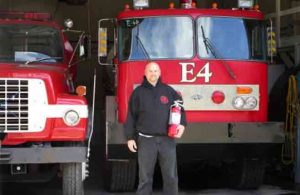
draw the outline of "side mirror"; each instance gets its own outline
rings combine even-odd
[[[275,55],[276,57],[277,49],[276,38],[276,34],[273,27],[273,22],[271,18],[269,21],[270,22],[268,27],[266,29],[267,33],[266,31],[267,41],[267,49],[268,57],[270,58],[271,62],[272,63],[273,63],[273,59]]]
[[[277,51],[276,48],[277,44],[276,43],[276,35],[272,28],[271,27],[267,27],[267,40],[268,56],[270,57],[275,56]]]
[[[107,28],[99,28],[98,31],[98,58],[100,59],[102,57],[107,57]]]
[[[79,59],[90,59],[91,57],[91,39],[89,35],[82,35],[81,40],[80,38],[79,44],[78,55]]]
[[[71,57],[69,61],[69,67],[70,67],[79,63],[83,61],[87,60],[91,58],[91,40],[90,35],[85,34],[83,31],[68,30],[65,32],[69,32],[77,34],[80,33],[79,38],[75,46],[74,45],[74,50]]]
[[[63,29],[63,32],[66,33],[72,37],[76,37],[78,41],[77,41],[76,45],[73,45],[74,49],[74,50],[68,64],[69,64],[69,68],[70,67],[79,63],[80,62],[91,58],[91,37],[83,31],[79,30],[75,30],[71,29],[73,26],[73,22],[71,19],[67,19],[64,21],[64,25],[66,29]]]
[[[98,32],[98,63],[101,65],[113,65],[114,63],[113,59],[116,57],[116,36],[115,19],[102,19],[99,21]]]

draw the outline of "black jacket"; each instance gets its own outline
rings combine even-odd
[[[170,108],[171,105],[173,105],[175,100],[183,100],[173,88],[163,83],[159,79],[155,87],[149,83],[145,77],[143,83],[135,89],[131,95],[128,107],[127,119],[124,125],[125,134],[128,140],[135,139],[138,132],[148,135],[161,136],[166,136],[168,127]],[[181,120],[182,125],[186,126],[186,118],[184,109],[182,109]]]

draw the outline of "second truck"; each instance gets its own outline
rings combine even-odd
[[[52,20],[50,14],[46,13],[0,12],[0,103],[0,182],[33,182],[48,181],[58,175],[62,176],[63,195],[82,195],[84,191],[83,184],[86,174],[86,166],[88,154],[87,141],[90,136],[88,128],[88,106],[85,96],[85,87],[81,86],[75,91],[75,83],[77,76],[77,63],[88,55],[85,32],[76,31],[79,35],[79,39],[74,50],[66,35],[71,30],[63,28]],[[71,27],[72,22],[68,19],[67,28]]]

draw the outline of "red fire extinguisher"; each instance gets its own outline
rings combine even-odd
[[[177,127],[180,123],[181,119],[181,110],[182,104],[179,104],[183,102],[179,100],[175,100],[173,105],[171,105],[170,112],[169,120],[168,135],[170,137],[175,137],[177,135],[178,131],[177,132]]]

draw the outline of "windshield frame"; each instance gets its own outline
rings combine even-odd
[[[118,50],[117,56],[120,61],[125,62],[136,61],[155,60],[190,60],[194,58],[197,54],[196,46],[196,42],[197,38],[196,39],[195,19],[190,15],[160,15],[156,16],[151,16],[137,17],[133,17],[123,18],[117,21],[117,52]],[[192,53],[191,57],[187,58],[159,58],[141,59],[123,59],[123,58],[120,53],[121,53],[122,48],[121,50],[120,38],[121,34],[120,32],[121,30],[121,26],[119,23],[125,20],[132,19],[136,19],[155,18],[165,18],[168,17],[173,17],[171,18],[178,17],[188,18],[191,20],[192,28],[192,45],[193,43],[192,49]]]
[[[43,64],[47,64],[54,65],[61,64],[65,63],[66,59],[65,57],[66,53],[65,48],[65,43],[66,41],[64,36],[62,32],[62,28],[58,25],[50,23],[47,23],[39,21],[29,21],[25,20],[19,21],[20,20],[16,21],[15,20],[7,22],[7,21],[0,20],[0,25],[5,25],[10,26],[8,25],[17,26],[17,25],[24,26],[37,26],[48,28],[54,31],[57,31],[57,39],[59,43],[56,43],[61,49],[60,55],[61,59],[54,62],[48,61],[42,61]],[[20,64],[24,63],[29,60],[17,61],[1,61],[0,59],[0,64]],[[56,57],[58,56],[50,56],[50,58]],[[27,51],[30,52],[32,51]]]
[[[264,20],[259,19],[255,18],[251,18],[235,16],[229,16],[211,15],[200,15],[195,18],[194,19],[196,41],[195,46],[196,44],[196,53],[198,58],[203,60],[218,61],[250,61],[267,62],[268,60],[267,53],[267,45],[265,40],[262,44],[263,44],[264,51],[263,49],[264,55],[264,59],[244,59],[226,58],[208,58],[202,57],[200,56],[199,47],[199,40],[200,36],[198,36],[198,32],[199,28],[197,24],[199,18],[209,17],[212,18],[229,18],[240,19],[245,20],[245,19],[249,20],[260,21],[265,24]],[[263,35],[262,39],[266,40],[266,30],[261,34]],[[267,25],[264,25],[264,29],[266,26]],[[205,27],[204,28],[205,30]],[[248,39],[248,36],[247,37]]]

